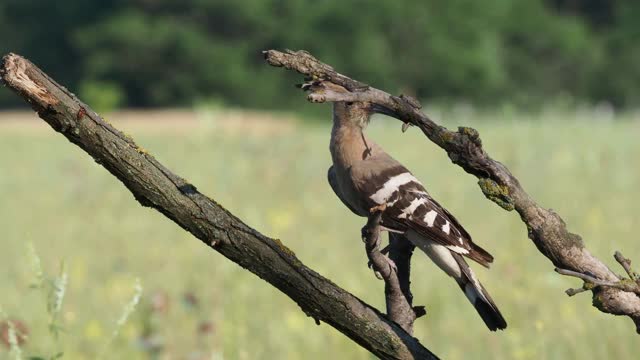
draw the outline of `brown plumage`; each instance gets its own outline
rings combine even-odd
[[[495,304],[464,259],[465,256],[487,267],[494,260],[491,255],[472,241],[471,237],[455,217],[430,196],[421,183],[401,164],[384,151],[379,145],[369,139],[364,132],[372,113],[371,104],[364,102],[335,102],[333,108],[333,126],[331,136],[330,148],[333,164],[328,173],[328,180],[333,190],[340,199],[351,211],[360,216],[367,217],[373,207],[384,205],[385,209],[382,214],[382,225],[386,230],[405,234],[407,238],[430,257],[432,261],[456,281],[491,331],[506,328],[506,322]],[[325,82],[310,87],[318,95],[323,91],[346,92],[345,88]]]

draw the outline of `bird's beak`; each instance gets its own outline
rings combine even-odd
[[[378,113],[382,114],[402,120],[395,111],[392,110],[385,106],[374,103],[370,103],[369,107],[369,111],[373,113]]]

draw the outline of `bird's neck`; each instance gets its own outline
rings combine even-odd
[[[344,168],[348,168],[356,162],[364,160],[371,156],[374,149],[375,144],[366,137],[361,122],[351,119],[334,111],[334,118],[330,144],[330,149],[334,165]]]

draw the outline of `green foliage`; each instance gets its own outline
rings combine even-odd
[[[53,355],[49,356],[32,355],[27,357],[28,360],[55,360],[63,358],[65,353],[61,350],[60,334],[66,332],[62,325],[62,305],[68,285],[68,274],[65,262],[61,262],[59,275],[55,277],[50,277],[45,274],[42,265],[42,261],[33,244],[30,241],[27,245],[27,259],[30,264],[30,274],[32,278],[29,288],[43,292],[46,300],[46,310],[49,318],[48,323],[48,334],[44,336],[29,335],[29,328],[20,321],[20,326],[5,313],[4,309],[0,305],[0,326],[7,326],[7,334],[3,333],[4,329],[0,329],[0,346],[4,341],[8,343],[10,357],[15,360],[23,360],[23,352],[33,352],[32,348],[37,348],[39,352],[51,352],[51,349],[41,350],[47,342],[47,336],[50,344],[47,348],[53,347]],[[142,296],[142,287],[138,278],[136,281],[133,296],[124,307],[122,313],[115,323],[115,327],[111,335],[102,347],[97,358],[104,358],[113,342],[117,339],[121,331],[136,308]],[[25,347],[28,343],[36,343],[30,346]]]
[[[463,100],[481,104],[512,102],[525,105],[536,105],[558,96],[585,102],[607,101],[617,105],[635,105],[640,101],[639,71],[640,51],[638,18],[640,6],[632,2],[541,0],[499,0],[488,2],[465,0],[340,1],[272,0],[186,0],[83,1],[45,2],[34,0],[5,0],[0,5],[0,52],[14,51],[29,57],[64,84],[96,98],[107,97],[101,104],[106,108],[122,106],[152,107],[187,106],[203,99],[219,99],[228,104],[261,108],[287,108],[300,102],[290,89],[291,77],[265,66],[259,51],[269,48],[307,49],[343,72],[395,92],[404,92],[429,100]],[[18,100],[0,91],[0,106],[16,104]]]
[[[136,283],[134,287],[134,294],[127,304],[125,306],[122,313],[116,322],[115,327],[99,355],[97,359],[101,359],[106,357],[111,348],[110,348],[112,344],[118,337],[123,328],[138,305],[142,296],[143,290],[142,286],[139,279],[136,279]]]
[[[79,86],[79,95],[82,100],[87,103],[97,112],[102,113],[115,110],[121,106],[124,102],[125,96],[122,89],[116,82],[93,80],[82,82]]]
[[[50,278],[46,277],[42,268],[41,260],[32,243],[27,243],[27,253],[34,277],[29,288],[41,291],[44,295],[49,321],[48,328],[51,336],[56,340],[63,329],[59,322],[59,317],[67,288],[68,275],[65,263],[61,261],[59,276]]]

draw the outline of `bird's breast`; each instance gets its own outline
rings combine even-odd
[[[336,179],[341,192],[343,195],[345,201],[361,216],[368,216],[370,207],[367,202],[362,196],[362,194],[359,190],[357,181],[353,174],[353,166],[341,167],[334,164],[336,171]]]

